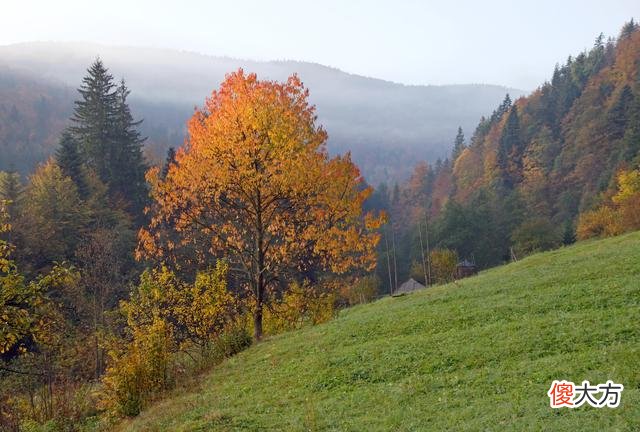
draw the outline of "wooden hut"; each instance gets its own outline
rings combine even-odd
[[[393,294],[394,295],[400,295],[412,292],[421,289],[425,288],[425,286],[416,281],[412,278],[411,278],[402,284],[398,288]]]
[[[477,269],[475,264],[465,259],[457,263],[456,270],[456,279],[460,279],[477,274]]]

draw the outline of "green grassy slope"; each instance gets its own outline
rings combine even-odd
[[[530,257],[462,281],[397,298],[387,298],[372,304],[352,308],[326,324],[274,337],[223,363],[190,392],[178,395],[152,407],[137,418],[120,425],[122,430],[140,431],[171,430],[343,430],[361,431],[390,430],[640,430],[640,232],[605,240],[584,242],[575,246]],[[553,379],[604,383],[608,378],[625,386],[620,407],[596,409],[586,405],[577,409],[551,410],[547,393]]]

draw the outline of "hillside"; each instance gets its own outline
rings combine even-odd
[[[582,215],[609,202],[618,190],[620,173],[640,168],[640,26],[631,21],[624,25],[617,39],[598,36],[592,49],[568,57],[564,64],[558,65],[547,81],[529,96],[516,99],[507,98],[478,124],[473,134],[462,137],[450,160],[440,164],[417,164],[409,180],[396,189],[378,189],[376,205],[390,213],[398,245],[398,272],[400,280],[408,278],[414,261],[420,256],[418,224],[428,212],[431,226],[430,242],[437,247],[455,250],[459,256],[474,260],[482,269],[509,261],[512,247],[518,256],[571,243]],[[387,278],[385,261],[381,259],[377,274],[383,281]]]
[[[355,160],[372,183],[406,177],[417,159],[434,160],[448,154],[458,125],[470,130],[484,113],[489,111],[509,92],[514,96],[522,95],[522,91],[493,85],[407,86],[386,81],[349,74],[336,69],[312,63],[285,61],[260,62],[202,55],[194,53],[148,48],[113,47],[93,44],[40,42],[0,46],[0,77],[7,76],[39,82],[39,87],[33,89],[34,97],[49,98],[49,94],[65,91],[71,96],[59,102],[50,115],[55,116],[70,111],[75,92],[89,64],[99,55],[116,78],[124,77],[132,91],[131,98],[132,108],[136,117],[145,119],[141,131],[150,137],[148,146],[155,157],[163,157],[167,147],[181,145],[184,137],[184,124],[196,105],[201,106],[213,89],[218,87],[225,74],[242,67],[248,72],[256,72],[260,78],[284,80],[292,73],[298,73],[310,91],[311,101],[316,104],[319,121],[329,133],[329,150],[335,153],[351,150]],[[8,148],[12,157],[0,159],[0,170],[7,170],[12,163],[24,173],[31,171],[35,161],[40,161],[47,154],[40,151],[43,146],[50,152],[61,126],[57,123],[51,127],[28,121],[25,127],[45,133],[47,138],[24,144],[25,140],[3,137],[2,130],[11,128],[12,124],[0,115],[0,148]],[[31,112],[34,108],[3,88],[4,82],[0,79],[0,112],[16,105],[19,111]],[[12,147],[20,146],[39,149],[34,154],[13,152]]]
[[[389,298],[347,310],[332,322],[272,338],[234,357],[202,379],[198,387],[156,405],[119,428],[126,431],[167,430],[603,430],[640,430],[640,377],[637,366],[640,361],[640,255],[640,232],[605,240],[583,242],[567,248],[535,255],[519,262],[483,272],[479,276],[402,297]],[[546,392],[554,379],[600,383],[610,379],[625,386],[621,404],[617,409],[584,407],[573,410],[551,410]]]

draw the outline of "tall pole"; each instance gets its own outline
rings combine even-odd
[[[388,270],[389,284],[390,291],[390,295],[393,294],[393,286],[391,272],[390,258],[390,254],[388,238],[388,232],[386,232],[384,238],[385,236],[386,250],[386,254]]]
[[[423,243],[421,228],[421,221],[419,218],[418,220],[419,236],[420,242],[421,254],[423,271],[425,280],[425,287],[428,283],[427,274],[427,271],[425,259],[425,254],[424,250]]]
[[[425,214],[426,228],[425,226],[426,232],[426,241],[427,263],[427,270],[428,280],[427,284],[430,285],[431,283],[431,258],[430,254],[429,235],[429,211],[428,207]]]
[[[391,224],[392,239],[393,247],[393,252],[394,272],[394,278],[395,282],[394,287],[394,291],[396,291],[398,286],[397,264],[396,259],[396,250],[395,237],[395,233],[393,228],[393,224]]]

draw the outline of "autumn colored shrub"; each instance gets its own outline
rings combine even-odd
[[[625,230],[636,230],[640,229],[640,193],[632,194],[619,205],[619,210],[621,223]]]
[[[620,219],[619,213],[612,207],[604,206],[594,210],[586,212],[580,215],[576,232],[578,239],[582,240],[594,237],[605,237],[617,235],[623,232],[623,228]]]
[[[617,177],[617,189],[615,194],[611,199],[611,203],[606,203],[597,209],[584,213],[580,217],[577,229],[577,235],[580,240],[593,237],[605,237],[618,235],[626,231],[640,229],[640,167],[639,169],[619,171]]]
[[[235,301],[228,291],[226,282],[228,266],[224,261],[219,261],[215,268],[197,273],[195,283],[185,283],[166,267],[145,271],[141,277],[140,284],[133,293],[130,300],[122,303],[122,307],[128,318],[129,326],[133,328],[151,324],[156,317],[164,320],[171,328],[171,332],[181,350],[188,350],[195,347],[206,351],[209,343],[221,334],[229,326],[234,324],[239,317]]]
[[[324,285],[320,284],[314,286],[307,281],[301,283],[293,282],[278,301],[274,302],[264,313],[265,331],[269,334],[275,334],[299,328],[306,324],[317,324],[330,320],[335,314],[335,306],[336,294],[335,289],[328,287],[328,283]]]
[[[612,196],[612,201],[617,205],[620,218],[620,223],[625,231],[640,229],[640,168],[633,170],[622,170],[618,175],[617,179],[618,187],[616,195]]]
[[[134,329],[132,342],[127,346],[115,347],[109,351],[110,362],[103,380],[105,388],[102,406],[125,416],[135,416],[143,409],[146,404],[173,385],[175,376],[174,364],[171,354],[175,349],[175,341],[169,327],[165,321],[156,316],[151,323]]]
[[[131,341],[115,339],[109,352],[110,362],[103,380],[105,387],[104,407],[121,415],[136,416],[146,404],[173,386],[180,377],[191,372],[197,372],[242,350],[251,344],[252,339],[241,321],[235,302],[227,290],[226,281],[228,265],[223,261],[219,261],[215,268],[198,273],[193,283],[184,282],[174,273],[166,267],[145,271],[141,277],[139,286],[133,291],[130,300],[121,302],[121,310],[127,319],[127,330],[131,335]]]
[[[454,280],[458,259],[457,253],[455,251],[448,249],[435,249],[430,253],[431,261],[431,271],[436,283],[444,283]]]

